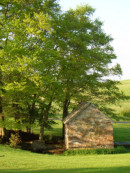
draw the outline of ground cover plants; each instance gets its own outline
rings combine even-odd
[[[125,153],[129,153],[130,151],[130,150],[125,148],[126,147],[121,146],[117,146],[119,147],[116,147],[112,149],[87,149],[89,150],[85,149],[83,149],[77,150],[79,149],[75,150],[77,149],[73,150],[68,150],[63,153],[65,156],[70,155],[92,155],[107,154],[114,154]]]

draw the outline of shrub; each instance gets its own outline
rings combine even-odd
[[[13,134],[12,133],[10,139],[9,137],[10,145],[10,146],[16,148],[17,147],[20,142],[21,144],[21,139],[19,134],[17,133]]]
[[[87,155],[102,154],[114,154],[123,153],[127,153],[128,152],[128,148],[127,150],[126,148],[122,146],[118,146],[118,147],[111,149],[91,149],[77,150],[68,150],[63,153],[63,155]]]

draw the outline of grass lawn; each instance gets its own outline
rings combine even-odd
[[[129,173],[130,171],[130,153],[121,154],[101,155],[92,155],[80,156],[82,155],[70,156],[57,155],[41,154],[33,153],[29,151],[26,151],[18,149],[14,149],[7,146],[0,145],[0,173],[55,173],[59,172],[60,173],[103,173],[101,172],[108,173]],[[114,124],[114,137],[115,141],[130,141],[130,124]],[[59,124],[53,125],[56,127],[52,130],[48,131],[46,131],[46,134],[56,134],[57,129],[60,136],[61,132],[62,132],[61,127],[61,122],[59,121],[58,120]]]
[[[130,124],[120,124],[116,123],[118,124],[115,123],[113,124],[114,128],[114,141],[119,142],[128,142],[129,141],[130,143]]]
[[[128,100],[119,101],[117,105],[109,105],[110,108],[114,109],[116,114],[117,114],[116,120],[119,121],[130,121],[130,114],[128,117],[122,116],[121,117],[121,112],[125,110],[129,110],[130,108],[130,99]],[[118,86],[120,90],[124,92],[126,94],[124,95],[130,96],[130,80],[124,80],[120,82],[122,83]],[[114,120],[114,117],[113,118]]]
[[[100,172],[109,173],[129,173],[130,171],[130,153],[124,154],[103,155],[96,155],[76,156],[70,156],[56,155],[40,154],[32,153],[28,151],[23,151],[23,150],[8,148],[10,147],[0,145],[0,155],[4,157],[0,157],[0,172],[3,173],[58,173],[56,172],[63,173],[102,173]]]
[[[130,80],[123,80],[122,82],[121,80],[121,85],[119,85],[120,90],[122,90],[125,94],[130,96]]]
[[[71,156],[55,155],[41,154],[33,153],[29,151],[26,151],[18,149],[14,149],[7,146],[0,145],[0,173],[59,173],[103,173],[101,172],[108,173],[130,173],[130,153],[121,154],[105,155],[92,155],[80,156],[82,155]],[[113,124],[114,128],[114,141],[119,142],[125,142],[130,141],[130,124]],[[46,130],[44,134],[49,135],[61,136],[62,134],[62,123],[59,121],[56,122],[59,123],[54,125],[54,129],[50,130]],[[124,90],[127,95],[130,95],[130,80],[126,81],[122,81],[122,85],[120,87],[121,90]],[[119,114],[121,109],[125,107],[125,108],[130,107],[130,101],[124,101],[119,103],[123,106],[122,107],[118,106],[115,107],[115,108]],[[34,132],[39,133],[39,128],[35,128]]]

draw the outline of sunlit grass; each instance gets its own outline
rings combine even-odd
[[[130,142],[130,124],[114,124],[116,123],[113,124],[114,128],[114,141],[119,142]]]
[[[49,129],[45,128],[45,133],[43,134],[48,135],[53,136],[51,135],[58,136],[62,136],[62,121],[56,120],[55,119],[56,124],[53,124],[51,129]],[[40,127],[38,126],[32,129],[33,134],[34,133],[39,134],[40,131]]]
[[[44,154],[38,154],[27,151],[25,151],[18,149],[13,149],[6,146],[4,146],[0,145],[0,173],[58,173],[56,172],[63,173],[102,173],[100,172],[107,173],[129,173],[130,171],[130,155],[129,153],[125,154],[105,155],[101,155],[73,156],[52,155]],[[130,141],[130,124],[117,124],[113,123],[114,129],[114,141],[119,142],[125,142]],[[53,129],[48,130],[47,128],[45,131],[45,135],[49,135],[60,136],[62,135],[62,122],[60,121],[55,121],[58,123],[53,125]],[[129,108],[130,106],[130,100],[126,100],[128,101],[121,101],[120,100],[119,105],[113,105],[112,108],[114,108],[118,116],[119,115],[120,115],[121,110],[125,108]],[[121,90],[122,90],[126,93],[124,94],[130,95],[130,80],[126,81],[122,81],[122,85],[119,86]],[[36,127],[32,130],[36,133],[39,133],[39,127]],[[123,117],[119,117],[119,120],[124,120]]]
[[[118,118],[115,120],[122,121],[130,121],[130,116],[126,117],[122,116],[121,113],[123,110],[128,109],[130,108],[130,99],[128,100],[123,100],[117,101],[119,102],[115,105],[109,105],[110,109],[111,107],[115,112]],[[121,91],[123,91],[126,96],[130,96],[130,80],[125,80],[120,82],[122,83],[118,86]],[[114,121],[114,116],[113,119]]]
[[[103,155],[96,155],[76,156],[68,156],[58,155],[38,154],[27,151],[25,151],[18,149],[14,149],[4,146],[0,145],[0,156],[0,172],[3,173],[59,173],[98,173],[96,172],[101,173],[101,172],[108,173],[129,173],[130,171],[130,155],[129,153],[125,154]]]

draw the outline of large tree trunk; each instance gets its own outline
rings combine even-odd
[[[2,104],[2,98],[0,95],[0,120],[3,121],[4,121],[3,109]],[[5,130],[4,127],[1,127],[0,130],[0,136],[3,138],[5,134]],[[0,70],[0,85],[3,86],[2,77],[3,79],[1,68]],[[0,92],[2,92],[2,88],[1,91]],[[1,63],[1,65],[2,65],[2,64]]]
[[[3,121],[4,121],[4,115],[1,113],[3,113],[2,104],[2,97],[0,97],[0,120]],[[0,127],[0,137],[4,138],[3,137],[5,136],[6,130],[4,127]]]
[[[45,110],[44,114],[42,118],[41,126],[40,127],[40,131],[39,140],[42,141],[44,140],[44,133],[45,125],[48,119],[48,115],[52,104],[52,99],[51,99]]]
[[[69,103],[70,105],[70,99],[69,99],[66,97],[64,101],[63,108],[63,119],[67,117],[68,113]],[[65,125],[63,124],[62,136],[64,140],[65,134]]]
[[[33,101],[31,105],[28,103],[27,102],[29,112],[28,121],[29,125],[26,127],[26,131],[29,133],[31,133],[31,129],[32,131],[31,126],[34,122],[35,120],[34,116],[32,119],[32,117],[34,114],[35,109],[36,99],[37,95],[35,94],[34,93],[33,100]]]
[[[31,128],[30,127],[26,127],[26,131],[27,133],[31,133]]]
[[[2,97],[1,95],[0,98],[0,117],[1,121],[3,121],[4,123],[5,118],[3,114],[2,98]],[[3,127],[1,128],[0,129],[0,136],[1,136],[3,137],[1,138],[6,137],[6,129],[7,128]],[[0,88],[2,88],[0,92],[3,92],[3,87],[2,89],[3,85],[3,81],[1,80],[3,80],[3,76],[1,68],[0,69],[0,84],[2,87]],[[8,6],[9,6],[7,2],[4,14],[5,15],[5,19],[7,19]],[[9,35],[7,34],[5,41],[5,48],[7,45]],[[4,49],[4,46],[2,46],[1,49]],[[4,2],[2,5],[5,6]],[[0,64],[1,66],[2,68],[2,63]],[[3,56],[2,58],[4,58]]]

